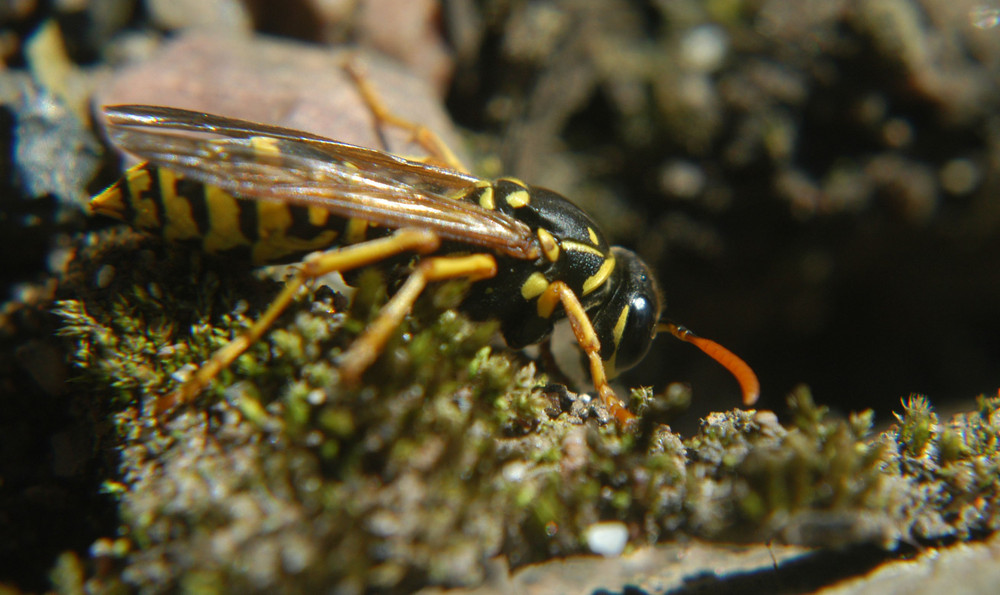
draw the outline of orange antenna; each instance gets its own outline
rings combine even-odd
[[[736,379],[741,386],[743,405],[748,406],[752,405],[759,399],[760,389],[759,380],[749,365],[731,351],[714,341],[700,337],[685,327],[676,324],[672,322],[660,322],[657,327],[657,331],[667,331],[680,340],[693,344],[728,370]]]

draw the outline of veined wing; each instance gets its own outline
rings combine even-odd
[[[481,182],[478,178],[458,171],[410,161],[388,153],[339,142],[303,132],[176,108],[134,105],[104,107],[112,140],[121,148],[145,160],[206,184],[217,186],[241,197],[325,208],[340,216],[359,218],[392,228],[417,227],[435,231],[444,239],[470,244],[524,259],[535,259],[539,252],[537,241],[529,226],[502,213],[482,208],[468,201],[456,200]]]

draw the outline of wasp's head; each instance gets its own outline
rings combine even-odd
[[[654,278],[646,264],[634,252],[615,246],[612,250],[617,263],[614,271],[608,281],[610,291],[607,298],[591,315],[592,323],[601,344],[601,354],[609,377],[632,367],[642,360],[646,354],[655,335],[661,311],[660,294]]]

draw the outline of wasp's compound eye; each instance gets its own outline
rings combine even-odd
[[[612,279],[612,292],[608,299],[593,316],[595,330],[601,343],[601,357],[608,363],[609,372],[616,373],[629,369],[644,358],[655,334],[661,308],[656,282],[647,267],[634,252],[615,246],[613,252],[617,262],[616,270]]]

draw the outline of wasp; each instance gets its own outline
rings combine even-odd
[[[91,210],[176,242],[194,243],[207,253],[244,255],[257,265],[298,259],[295,273],[271,304],[247,331],[220,349],[175,391],[159,398],[153,407],[159,416],[193,399],[224,369],[265,333],[303,285],[323,275],[406,260],[407,277],[371,323],[342,355],[337,365],[343,382],[354,383],[374,360],[428,283],[463,278],[473,282],[460,308],[474,320],[495,319],[509,347],[520,348],[546,340],[558,319],[568,318],[575,337],[586,357],[597,395],[622,426],[634,419],[609,385],[609,378],[641,361],[658,331],[666,331],[697,346],[730,370],[741,384],[745,405],[755,402],[760,387],[750,367],[727,349],[676,324],[661,321],[662,299],[652,272],[633,251],[610,245],[594,220],[565,197],[509,177],[486,181],[466,172],[443,143],[428,129],[390,114],[367,82],[354,76],[362,95],[378,121],[407,129],[432,157],[418,161],[293,130],[176,108],[141,105],[108,106],[103,109],[112,143],[144,161],[126,171],[123,178],[91,200]]]

